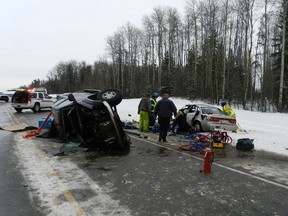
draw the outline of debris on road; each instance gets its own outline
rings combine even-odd
[[[48,128],[47,123],[48,121],[51,122],[51,119],[50,118],[52,114],[52,112],[50,112],[46,118],[45,118],[43,122],[41,122],[40,126],[37,130],[33,130],[28,134],[22,137],[25,138],[30,138],[39,134],[41,133],[39,132],[41,132],[43,128]],[[51,123],[50,124],[51,126]]]

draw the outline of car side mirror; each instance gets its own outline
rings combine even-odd
[[[68,96],[68,100],[71,101],[76,101],[76,100],[73,94],[69,94]]]

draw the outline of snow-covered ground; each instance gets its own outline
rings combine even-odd
[[[280,154],[288,156],[288,114],[276,113],[270,113],[254,112],[243,110],[239,110],[232,107],[235,110],[238,124],[239,124],[243,131],[241,132],[233,133],[231,132],[227,134],[233,138],[233,144],[236,145],[237,140],[241,138],[247,138],[254,139],[255,150],[263,150]],[[117,107],[118,112],[122,121],[133,121],[131,120],[139,121],[139,116],[137,113],[138,105],[140,101],[140,97],[136,99],[124,99]],[[193,102],[185,99],[175,98],[171,97],[170,99],[173,101],[178,109],[185,105]]]

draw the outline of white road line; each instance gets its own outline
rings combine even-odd
[[[213,162],[213,166],[217,166],[231,171],[234,172],[250,177],[261,181],[275,186],[280,187],[284,189],[288,190],[288,186],[269,180],[266,179],[258,176],[235,169],[215,162]],[[178,151],[172,148],[164,146],[148,140],[145,140],[145,139],[133,136],[135,139],[150,143],[151,144],[157,146],[162,147],[167,149],[178,153],[184,155],[191,157],[197,160],[204,161],[204,159],[197,157],[187,153]]]

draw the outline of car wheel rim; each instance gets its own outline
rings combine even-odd
[[[102,96],[103,99],[111,99],[115,97],[116,96],[116,92],[110,91],[109,92],[105,92]]]

